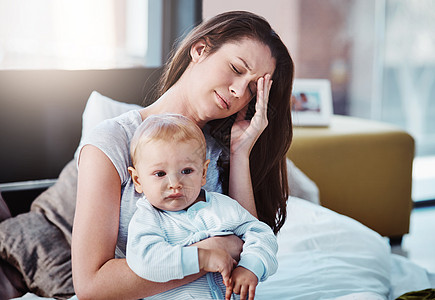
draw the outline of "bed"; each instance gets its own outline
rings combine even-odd
[[[317,197],[318,192],[308,179],[298,172],[290,174],[294,185],[295,181],[309,187],[295,192],[288,200],[288,214],[286,222],[278,235],[279,250],[278,255],[279,267],[277,273],[258,286],[256,299],[394,299],[407,292],[434,288],[434,277],[425,270],[403,257],[391,253],[389,240],[351,218],[319,205]],[[26,294],[15,299],[63,298],[68,299],[73,295],[71,274],[70,251],[72,220],[74,214],[75,196],[74,192],[77,178],[77,171],[74,158],[63,169],[54,185],[49,188],[33,201],[30,211],[5,220],[0,223],[0,257],[23,273],[28,290]],[[125,111],[138,108],[139,106],[116,101],[93,91],[87,102],[82,121],[82,136],[103,119],[114,117]]]

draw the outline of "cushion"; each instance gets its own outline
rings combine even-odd
[[[36,198],[32,204],[31,211],[6,220],[0,223],[0,257],[16,268],[22,275],[29,290],[41,296],[62,298],[73,295],[74,291],[72,282],[71,259],[71,235],[75,206],[76,196],[77,170],[74,159],[64,167],[56,183]]]
[[[41,212],[32,211],[6,220],[0,224],[0,256],[20,271],[24,278],[26,284],[30,291],[41,296],[50,297],[57,297],[61,298],[73,295],[74,291],[72,282],[71,265],[70,247],[69,243],[65,240],[64,235],[57,227],[52,225],[44,216]]]
[[[6,219],[11,217],[11,213],[6,203],[3,199],[1,195],[1,189],[0,192],[0,222]]]
[[[14,297],[20,296],[22,294],[17,288],[16,284],[21,282],[21,278],[20,277],[18,282],[14,282],[11,277],[8,273],[12,268],[9,264],[2,260],[0,260],[0,299],[10,299]]]
[[[22,279],[20,274],[9,264],[2,260],[0,260],[0,299],[9,299],[20,295],[19,287],[22,287]],[[11,218],[11,214],[6,203],[3,199],[1,193],[0,189],[0,222],[9,218]]]
[[[289,188],[291,196],[306,200],[316,204],[320,204],[319,190],[316,184],[294,164],[291,160],[287,158],[287,172]]]
[[[47,220],[61,231],[69,244],[71,244],[73,219],[74,218],[76,198],[77,178],[78,173],[75,160],[73,159],[67,164],[61,172],[58,179],[55,184],[40,195],[34,200],[31,206],[31,211],[39,212],[44,215]]]
[[[135,104],[126,103],[117,101],[110,98],[102,95],[96,91],[93,91],[90,96],[87,102],[82,118],[82,136],[84,135],[97,125],[99,123],[107,119],[113,118],[118,116],[125,112],[136,109],[144,108],[142,106]]]
[[[98,91],[93,91],[90,96],[85,107],[82,117],[82,137],[83,137],[98,124],[104,120],[116,117],[128,111],[143,108],[137,104],[133,104],[116,101],[97,92]],[[76,150],[75,156],[76,158],[78,154]]]

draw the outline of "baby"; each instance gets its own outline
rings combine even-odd
[[[237,297],[232,291],[237,291],[244,299],[247,294],[253,300],[257,284],[276,272],[277,266],[276,252],[278,248],[276,238],[269,226],[255,218],[236,201],[222,194],[202,190],[202,186],[206,183],[206,175],[209,162],[206,158],[206,145],[203,133],[197,125],[186,117],[174,114],[149,116],[137,129],[130,146],[133,167],[128,168],[137,192],[143,195],[137,202],[137,209],[129,224],[126,258],[129,266],[139,277],[156,282],[164,282],[194,274],[202,270],[208,273],[193,282],[146,299],[196,299],[233,299]],[[207,237],[236,234],[245,242],[238,264],[224,249],[202,249],[191,245]]]

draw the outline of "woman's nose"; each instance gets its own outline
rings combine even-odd
[[[230,87],[230,91],[232,95],[238,98],[242,98],[246,95],[249,83],[249,81],[243,78],[238,78],[234,80]]]

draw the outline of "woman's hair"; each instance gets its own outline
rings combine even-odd
[[[190,52],[192,46],[199,41],[205,41],[207,45],[207,55],[211,55],[227,43],[240,41],[244,38],[250,38],[268,46],[273,57],[276,61],[276,66],[272,77],[273,83],[269,94],[268,117],[268,125],[255,144],[250,154],[250,166],[252,182],[257,212],[260,220],[268,224],[277,233],[284,223],[286,216],[286,203],[289,193],[286,164],[286,154],[290,146],[292,138],[292,128],[290,104],[294,69],[293,62],[286,47],[267,21],[263,18],[253,13],[242,11],[233,11],[220,14],[203,22],[192,30],[172,53],[161,78],[159,96],[168,90],[172,85],[176,83],[188,66],[192,59]],[[214,137],[229,149],[230,135],[231,127],[235,119],[235,115],[225,119],[209,122],[212,128],[211,132]],[[229,170],[229,150],[219,158],[221,179],[224,191],[228,194]],[[249,104],[248,116],[249,120],[255,112],[256,96]]]
[[[175,143],[184,142],[192,140],[197,141],[197,148],[192,149],[192,155],[199,156],[204,162],[206,159],[206,142],[203,134],[200,128],[192,121],[186,117],[178,114],[163,114],[159,115],[152,115],[147,117],[136,130],[130,144],[130,151],[133,165],[136,165],[140,158],[146,155],[142,152],[145,145],[153,141],[161,141]]]

